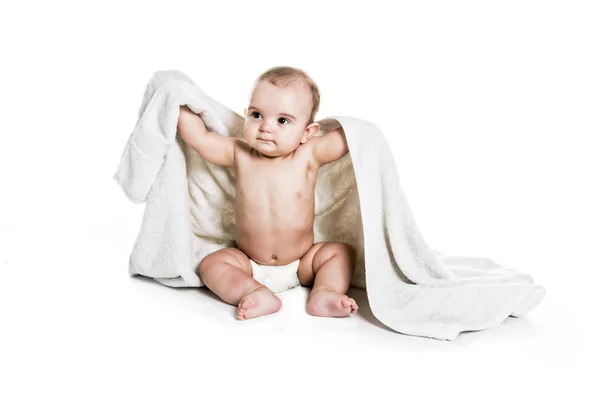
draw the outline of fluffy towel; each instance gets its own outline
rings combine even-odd
[[[394,160],[384,136],[374,124],[356,118],[336,116],[320,120],[320,135],[342,125],[350,151],[342,159],[322,167],[317,179],[314,228],[315,242],[334,241],[349,243],[357,249],[357,267],[351,285],[366,289],[371,310],[382,323],[401,333],[438,339],[453,340],[462,331],[482,330],[499,324],[509,316],[522,317],[544,298],[545,288],[534,284],[530,276],[502,266],[487,258],[446,256],[429,248],[419,231],[400,185]],[[131,201],[146,204],[142,225],[130,257],[129,272],[150,277],[165,285],[176,287],[198,287],[204,285],[194,271],[205,256],[221,248],[234,246],[234,184],[234,169],[221,167],[206,162],[175,134],[180,105],[186,105],[202,118],[208,129],[226,136],[242,137],[244,118],[207,95],[188,77],[178,70],[156,71],[147,85],[139,112],[139,120],[129,139],[114,177]]]

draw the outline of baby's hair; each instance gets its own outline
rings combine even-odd
[[[308,124],[313,123],[320,104],[320,90],[315,82],[307,73],[300,69],[286,66],[278,66],[271,68],[264,72],[257,78],[256,83],[262,80],[269,82],[280,87],[285,87],[296,80],[300,80],[303,84],[307,85],[311,93],[312,99],[312,108]]]

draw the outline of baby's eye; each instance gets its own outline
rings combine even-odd
[[[255,115],[260,115],[260,113],[255,111],[256,112],[252,112],[251,115],[253,117],[255,117]]]
[[[278,121],[287,121],[287,123],[290,123],[289,119],[282,117],[278,119],[280,120]],[[284,124],[283,122],[282,124]]]

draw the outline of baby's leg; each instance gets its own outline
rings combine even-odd
[[[267,288],[252,278],[252,269],[248,258],[241,250],[234,248],[224,248],[208,255],[201,262],[197,272],[200,277],[209,289],[228,304],[238,305],[238,319],[243,320],[277,312],[281,307],[281,300]]]
[[[354,300],[345,295],[350,285],[355,269],[355,250],[349,245],[344,243],[328,242],[321,242],[315,244],[302,258],[299,266],[298,277],[301,284],[305,286],[313,286],[306,309],[309,314],[317,316],[343,317],[357,312],[358,306]]]

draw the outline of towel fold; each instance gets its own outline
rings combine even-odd
[[[528,275],[503,266],[487,258],[445,255],[429,248],[419,231],[399,182],[393,157],[385,138],[376,125],[364,120],[346,116],[334,116],[319,120],[319,136],[342,125],[350,152],[338,161],[324,166],[319,170],[315,193],[315,242],[330,241],[349,243],[356,249],[358,263],[351,285],[365,289],[373,316],[400,333],[453,341],[460,332],[485,329],[499,324],[509,316],[522,317],[543,299],[545,290]],[[244,118],[207,95],[186,74],[173,70],[157,71],[147,84],[139,112],[139,120],[126,145],[114,177],[131,201],[146,204],[142,225],[129,260],[129,272],[150,277],[165,285],[176,287],[198,287],[204,284],[194,271],[205,256],[222,248],[235,246],[235,215],[234,211],[235,179],[233,170],[208,163],[176,135],[180,105],[185,105],[201,117],[208,129],[226,136],[242,138]]]

